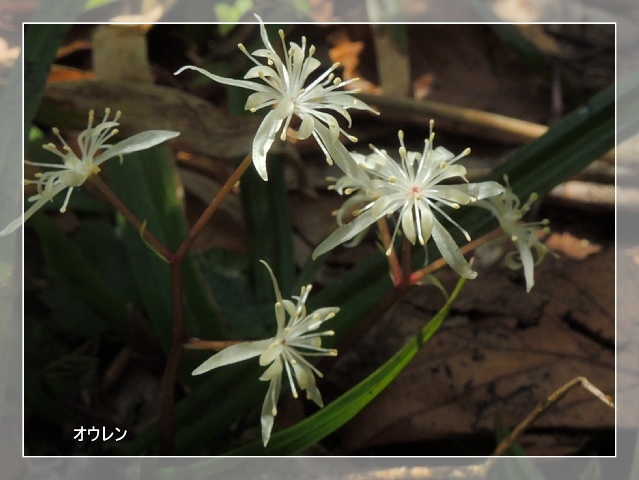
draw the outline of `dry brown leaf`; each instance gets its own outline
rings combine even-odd
[[[364,47],[364,42],[360,41],[352,42],[344,30],[340,30],[330,35],[329,40],[334,46],[329,49],[329,57],[332,62],[338,62],[344,67],[344,80],[348,80],[359,76],[358,70],[359,62],[359,57]]]
[[[537,284],[530,294],[526,294],[518,272],[492,270],[480,273],[478,279],[467,284],[444,326],[388,388],[337,434],[346,452],[351,453],[377,447],[404,445],[413,442],[434,442],[454,436],[492,435],[497,418],[511,428],[517,424],[540,402],[561,385],[578,375],[583,375],[607,394],[614,393],[614,248],[608,248],[597,255],[578,263],[550,257],[536,269]],[[338,364],[329,377],[339,385],[353,370],[369,363],[358,375],[366,375],[406,342],[416,330],[426,322],[443,302],[442,297],[430,289],[415,290],[408,299],[395,307],[386,320],[372,330],[364,341],[367,349],[343,354],[347,364]],[[555,429],[597,429],[614,427],[615,412],[584,391],[573,391],[535,423],[536,427]],[[542,438],[525,436],[521,442],[531,455],[549,452]],[[560,445],[555,445],[552,452],[574,453],[580,446],[553,436]],[[443,278],[448,285],[455,278]]]
[[[359,57],[365,45],[362,41],[351,42],[347,32],[343,30],[339,30],[329,36],[329,40],[334,46],[328,50],[331,61],[340,63],[344,69],[343,74],[344,80],[350,80],[356,78],[360,79],[346,86],[348,90],[357,89],[367,93],[376,94],[382,93],[380,87],[363,78],[359,70]]]
[[[49,73],[47,80],[47,82],[51,83],[75,80],[90,79],[94,78],[93,72],[90,72],[76,68],[53,64]]]
[[[430,93],[434,83],[435,79],[435,75],[431,73],[421,75],[413,81],[413,97],[416,99],[421,100],[427,97]]]
[[[578,260],[582,260],[590,255],[601,251],[601,246],[593,243],[586,239],[579,239],[567,232],[561,234],[557,233],[552,233],[545,243],[547,247],[552,250],[572,259]]]

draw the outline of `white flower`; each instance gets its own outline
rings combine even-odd
[[[65,212],[73,189],[80,186],[91,176],[100,172],[100,165],[107,160],[116,156],[121,157],[125,154],[146,149],[179,135],[179,132],[156,130],[142,132],[113,145],[105,143],[118,132],[117,128],[120,112],[116,112],[115,118],[109,121],[110,109],[106,109],[103,121],[93,128],[94,112],[90,110],[87,128],[79,134],[77,142],[80,150],[79,156],[73,151],[61,136],[58,128],[53,128],[53,132],[63,145],[60,152],[52,142],[42,147],[62,158],[62,164],[53,164],[24,161],[28,164],[54,170],[35,174],[35,180],[25,179],[24,185],[35,184],[37,188],[37,193],[29,198],[28,202],[35,202],[23,215],[12,222],[0,232],[0,236],[8,235],[14,231],[44,205],[59,193],[66,189],[67,193],[60,212]]]
[[[261,413],[262,439],[265,446],[269,441],[277,409],[276,405],[281,391],[282,375],[285,370],[293,396],[298,397],[295,382],[301,390],[306,390],[307,398],[314,401],[319,407],[323,406],[322,398],[316,384],[314,375],[323,376],[305,357],[312,356],[336,356],[338,351],[321,347],[321,337],[334,335],[333,331],[317,332],[322,323],[334,317],[340,309],[336,307],[321,308],[310,314],[306,312],[305,302],[311,290],[311,285],[303,286],[299,297],[293,297],[297,301],[283,300],[275,276],[266,262],[262,261],[268,270],[272,280],[276,296],[275,310],[277,325],[277,331],[274,337],[264,340],[245,342],[233,345],[212,356],[192,372],[193,375],[199,375],[215,368],[258,356],[260,365],[268,367],[261,376],[260,380],[270,382]],[[290,318],[286,323],[286,313]]]
[[[435,211],[454,225],[470,240],[469,234],[442,209],[443,204],[456,209],[465,204],[502,193],[503,187],[495,182],[470,183],[449,185],[440,183],[458,176],[466,182],[466,167],[453,164],[459,159],[469,154],[469,149],[456,156],[442,147],[433,148],[433,121],[423,152],[409,152],[405,149],[402,131],[398,134],[400,142],[399,155],[402,163],[395,162],[386,152],[371,145],[374,154],[368,157],[368,162],[359,162],[360,168],[370,176],[368,181],[360,176],[351,184],[365,192],[369,199],[366,205],[354,213],[356,217],[350,223],[341,226],[319,245],[313,253],[313,259],[359,234],[381,218],[397,211],[399,216],[391,241],[391,246],[400,228],[410,243],[425,245],[431,235],[446,262],[458,273],[467,278],[473,278],[477,275],[470,267],[450,234],[434,214]],[[340,155],[335,148],[332,154]],[[390,255],[390,246],[386,253]]]
[[[189,65],[179,69],[175,74],[179,74],[187,69],[195,70],[220,83],[254,90],[246,102],[245,109],[254,112],[265,107],[274,107],[263,120],[256,134],[252,148],[252,156],[255,167],[262,178],[267,181],[266,156],[278,132],[282,141],[286,140],[288,128],[293,117],[297,117],[302,121],[294,137],[301,140],[311,136],[315,138],[331,163],[325,144],[338,141],[340,132],[352,141],[358,140],[340,127],[333,113],[339,114],[347,120],[350,128],[351,119],[347,109],[351,108],[375,112],[369,106],[338,89],[358,79],[343,81],[332,73],[341,65],[337,62],[316,78],[307,84],[308,77],[321,65],[313,56],[316,47],[312,46],[306,52],[306,38],[302,37],[301,46],[290,41],[290,48],[286,48],[284,33],[279,30],[284,56],[282,60],[268,39],[267,33],[261,18],[256,15],[259,21],[262,40],[265,48],[249,53],[243,45],[239,43],[239,48],[255,65],[245,75],[243,80],[230,79],[216,75],[198,67]],[[327,135],[318,124],[328,127]],[[265,58],[266,64],[262,63],[258,58]],[[249,81],[255,79],[261,81]]]
[[[522,218],[529,211],[532,204],[538,197],[536,193],[532,193],[523,205],[517,195],[513,193],[509,185],[508,179],[505,175],[506,190],[500,195],[477,203],[476,206],[488,209],[498,220],[503,231],[512,241],[517,248],[517,252],[510,252],[505,259],[507,266],[512,269],[519,269],[523,266],[527,292],[530,292],[534,284],[534,266],[541,262],[549,249],[540,241],[540,233],[549,233],[549,221],[545,219],[539,222],[521,222]],[[537,259],[534,261],[533,249],[535,250]]]

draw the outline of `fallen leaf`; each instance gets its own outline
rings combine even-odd
[[[546,242],[546,246],[550,249],[559,253],[569,258],[577,260],[582,260],[590,255],[597,253],[601,250],[601,246],[593,243],[586,239],[579,239],[567,232],[561,234],[557,233],[552,233]]]
[[[493,269],[479,272],[478,281],[468,282],[441,330],[429,341],[394,382],[350,422],[335,434],[345,452],[399,451],[413,443],[423,449],[439,445],[451,438],[459,439],[444,454],[474,445],[479,449],[465,454],[489,454],[494,445],[472,443],[471,438],[487,438],[493,435],[496,418],[513,428],[541,401],[566,382],[579,375],[585,376],[607,395],[615,390],[614,248],[607,248],[600,254],[579,263],[549,256],[536,270],[537,283],[531,294],[526,294],[523,282],[511,271]],[[431,316],[444,300],[431,290],[415,290],[400,303],[350,351],[344,353],[327,378],[342,391],[368,374],[408,340]],[[589,393],[580,389],[570,393],[535,422],[534,428],[553,432],[543,438],[526,435],[521,439],[529,454],[573,454],[581,448],[584,438],[577,445],[557,437],[557,430],[614,429],[615,412]],[[446,285],[454,284],[452,274],[442,278]],[[554,441],[552,452],[543,442]]]
[[[47,80],[49,83],[53,83],[67,81],[87,79],[94,79],[94,73],[76,68],[53,64],[49,73]]]
[[[330,35],[329,40],[334,46],[329,49],[329,56],[332,62],[338,62],[344,67],[344,80],[348,80],[359,76],[358,70],[359,62],[359,57],[364,47],[364,42],[360,41],[352,42],[345,31],[341,30]]]
[[[332,62],[339,62],[343,68],[343,80],[349,80],[359,78],[344,88],[351,90],[356,89],[366,93],[377,94],[381,93],[381,88],[373,83],[363,78],[358,68],[360,62],[359,57],[365,45],[362,41],[351,42],[347,33],[343,30],[339,30],[329,36],[329,41],[333,46],[329,51],[329,57]]]
[[[431,73],[421,75],[413,81],[413,97],[416,99],[421,100],[427,97],[430,93],[434,83],[435,79],[435,75]]]

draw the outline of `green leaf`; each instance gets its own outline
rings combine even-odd
[[[40,239],[47,264],[57,279],[64,285],[103,322],[103,328],[112,335],[125,341],[128,336],[128,315],[125,301],[118,295],[112,289],[99,273],[95,270],[81,250],[56,226],[54,222],[44,215],[36,215],[30,220]]]
[[[295,272],[293,253],[289,200],[287,195],[281,155],[269,155],[268,163],[269,181],[265,183],[253,168],[249,168],[241,180],[241,193],[247,232],[249,251],[249,266],[257,300],[261,304],[274,304],[274,296],[272,282],[267,271],[258,261],[263,260],[270,265],[274,272],[284,299],[291,296]]]
[[[489,179],[500,180],[504,174],[508,174],[511,185],[520,197],[527,198],[530,193],[535,192],[542,196],[558,184],[570,178],[613,147],[615,138],[615,89],[614,85],[607,88],[587,102],[567,115],[538,139],[519,150],[513,157],[490,175]]]
[[[221,22],[217,27],[222,35],[226,35],[234,28],[236,23],[240,20],[243,15],[254,9],[253,0],[236,0],[234,4],[230,5],[224,3],[220,3],[213,6],[216,18]]]
[[[84,11],[87,12],[104,6],[121,1],[122,0],[87,0],[84,9]]]
[[[49,71],[58,47],[61,43],[72,24],[39,24],[29,26],[25,36],[24,55],[24,131],[28,131],[39,104]]]

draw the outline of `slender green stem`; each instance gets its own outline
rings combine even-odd
[[[222,187],[216,196],[190,230],[170,261],[173,334],[172,341],[161,385],[161,400],[160,413],[161,435],[161,447],[163,455],[172,455],[174,451],[175,427],[175,390],[178,368],[186,340],[186,335],[184,323],[182,271],[183,258],[197,237],[216,211],[221,203],[231,191],[252,162],[252,155],[248,154]]]

